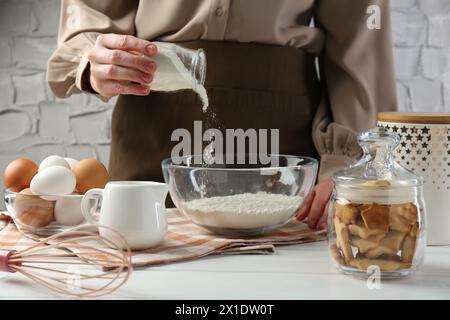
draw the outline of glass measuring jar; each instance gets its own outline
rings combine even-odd
[[[404,168],[394,161],[392,153],[399,142],[399,136],[394,133],[390,133],[383,128],[377,128],[358,135],[358,141],[365,153],[360,161],[340,171],[336,172],[333,178],[334,188],[329,207],[328,229],[329,237],[329,250],[339,270],[346,274],[368,277],[375,273],[385,278],[393,278],[407,276],[419,267],[422,262],[425,243],[425,205],[423,197],[423,179]]]
[[[204,50],[200,48],[196,50],[188,49],[174,43],[162,42],[153,42],[157,47],[158,53],[154,59],[157,65],[157,69],[154,75],[154,78],[149,87],[155,91],[175,91],[187,89],[193,90],[197,92],[201,91],[205,82],[206,72],[206,56]]]

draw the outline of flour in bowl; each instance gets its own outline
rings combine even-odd
[[[264,192],[246,193],[227,196],[222,196],[198,199],[182,203],[182,208],[186,211],[194,222],[200,225],[221,228],[244,229],[249,229],[273,226],[284,222],[291,218],[300,207],[304,199],[299,196],[291,196],[279,194],[272,194]]]

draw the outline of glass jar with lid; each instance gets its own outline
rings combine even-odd
[[[383,128],[377,128],[358,135],[358,141],[364,152],[363,157],[356,163],[335,173],[333,178],[334,188],[329,207],[328,227],[330,252],[339,270],[347,274],[359,276],[369,276],[376,271],[383,277],[387,278],[407,276],[416,269],[422,262],[425,244],[426,216],[423,194],[423,179],[401,166],[393,160],[393,152],[399,141],[399,136],[394,133],[390,133]]]

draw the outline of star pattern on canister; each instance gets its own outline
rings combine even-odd
[[[450,186],[446,181],[447,177],[450,176],[450,127],[446,125],[442,125],[402,124],[379,122],[378,126],[384,128],[390,132],[396,132],[400,137],[400,142],[393,155],[395,161],[417,174],[421,175],[434,184],[437,190],[445,189],[450,190]]]

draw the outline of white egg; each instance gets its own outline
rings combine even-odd
[[[50,167],[57,166],[61,166],[66,168],[71,169],[71,168],[68,162],[62,157],[55,155],[51,155],[43,160],[40,164],[38,170],[40,171]]]
[[[66,161],[69,165],[71,170],[73,170],[73,169],[75,166],[79,161],[73,158],[67,157],[65,157],[64,160],[66,160]]]
[[[81,210],[81,201],[82,197],[65,197],[57,200],[55,204],[54,211],[54,215],[56,222],[62,225],[70,226],[77,225],[83,222],[84,220]]]
[[[74,175],[71,170],[65,167],[59,166],[53,166],[38,172],[33,178],[30,184],[30,188],[33,194],[44,195],[63,195],[72,193],[74,191],[76,184],[76,179]]]

